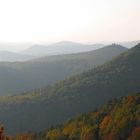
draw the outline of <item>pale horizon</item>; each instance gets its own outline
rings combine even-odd
[[[88,43],[108,41],[114,42],[119,41],[128,41],[139,40],[140,34],[140,1],[136,0],[89,0],[27,0],[6,0],[4,1],[0,1],[0,44],[5,43],[13,43],[33,44],[50,43],[62,41],[70,41],[84,43]],[[0,50],[22,50],[28,47],[23,45],[19,47],[5,48],[0,45]]]

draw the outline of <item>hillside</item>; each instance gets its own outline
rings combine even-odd
[[[11,63],[1,62],[0,65],[0,95],[8,95],[20,93],[29,91],[37,88],[41,88],[48,85],[56,83],[56,82],[72,75],[80,73],[86,70],[88,70],[102,64],[110,60],[114,57],[117,56],[123,52],[127,50],[127,49],[121,46],[113,44],[113,45],[108,46],[97,50],[88,52],[75,54],[61,55],[46,57],[41,58],[32,60],[33,61],[21,62],[15,62]]]
[[[62,125],[59,125],[48,130],[42,132],[38,134],[31,133],[27,133],[19,135],[16,136],[14,140],[25,140],[25,139],[32,140],[139,140],[140,138],[140,93],[135,95],[123,97],[119,99],[110,100],[108,103],[96,110],[74,118],[66,122]]]
[[[62,126],[59,126],[48,131],[45,135],[46,139],[50,140],[59,139],[65,139],[69,140],[73,139],[80,140],[120,140],[136,140],[140,139],[140,94],[124,97],[118,100],[114,100],[110,101],[104,106],[97,110],[75,118],[67,122]]]
[[[53,86],[41,89],[27,93],[16,96],[4,96],[0,98],[0,120],[6,125],[8,129],[8,133],[22,132],[30,130],[37,131],[44,129],[51,126],[62,122],[78,114],[83,113],[90,111],[104,103],[110,99],[121,96],[139,92],[140,88],[140,77],[139,79],[140,71],[140,67],[139,63],[140,57],[140,43],[138,45],[124,53],[119,56],[111,61],[103,65],[82,74],[77,75],[59,82]],[[16,115],[16,120],[14,119]]]

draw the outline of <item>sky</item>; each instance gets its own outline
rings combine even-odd
[[[34,43],[43,42],[55,42],[65,40],[80,42],[87,42],[110,41],[122,41],[139,40],[140,34],[140,0],[0,0],[0,43],[31,42],[36,42]]]

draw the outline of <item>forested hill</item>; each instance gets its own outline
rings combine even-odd
[[[51,87],[47,88],[47,87],[39,90],[16,96],[10,96],[4,97],[6,96],[0,98],[0,120],[8,127],[7,131],[10,133],[21,132],[30,130],[37,131],[41,130],[44,128],[49,127],[53,124],[54,125],[74,116],[78,114],[87,112],[113,98],[139,92],[140,88],[140,77],[139,79],[140,71],[140,44],[139,44],[133,48],[122,54],[118,57],[111,61],[103,65],[82,74],[77,75],[66,79],[58,83]],[[16,120],[14,119],[16,115]]]
[[[66,122],[62,125],[57,126],[53,127],[49,130],[44,131],[38,134],[31,133],[27,133],[19,135],[16,136],[14,140],[44,140],[139,140],[140,138],[140,93],[138,93],[138,94],[130,96],[123,97],[119,99],[110,100],[109,102],[100,108],[92,112],[84,114],[85,115],[78,116]]]
[[[72,77],[61,82],[57,84],[56,89],[57,90],[54,90],[55,86],[53,89],[54,92],[49,92],[49,96],[51,97],[55,97],[59,98],[72,95],[73,96],[77,96],[77,94],[82,95],[95,97],[101,101],[102,99],[104,100],[109,97],[120,96],[124,95],[129,92],[138,92],[140,88],[139,81],[140,83],[140,77],[139,79],[140,71],[140,43],[133,48],[124,53],[107,63],[89,71],[79,75]],[[58,88],[62,86],[58,86],[63,84],[62,88]]]

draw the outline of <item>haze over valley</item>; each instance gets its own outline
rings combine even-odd
[[[106,0],[108,1],[99,0],[11,0],[0,1],[0,140],[140,140],[140,25],[140,1],[136,0]]]

